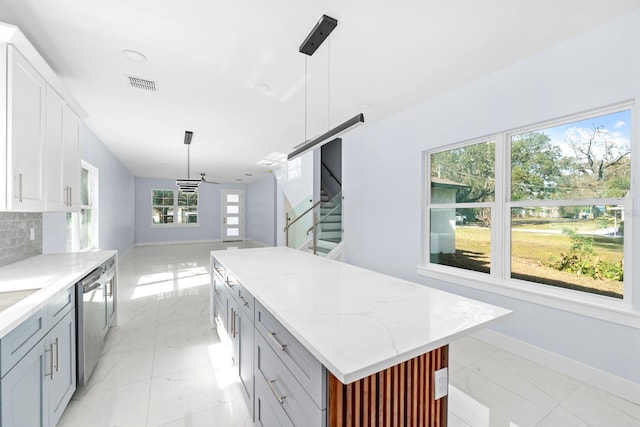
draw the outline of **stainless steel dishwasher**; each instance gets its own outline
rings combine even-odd
[[[95,269],[76,285],[76,291],[77,305],[76,309],[77,323],[77,386],[85,386],[101,355],[105,337],[111,324],[112,316],[114,312],[115,260],[112,258]]]

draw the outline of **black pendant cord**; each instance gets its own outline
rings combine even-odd
[[[188,179],[190,179],[190,144],[186,146],[188,146],[188,154],[187,171],[188,172],[187,175]]]
[[[330,120],[331,96],[331,37],[329,36],[327,40],[328,48],[328,67],[327,71],[328,87],[327,92],[328,90],[327,107],[327,131],[331,129]]]
[[[304,109],[304,140],[306,143],[307,139],[307,111],[308,95],[307,91],[308,69],[308,58],[309,57],[305,56],[305,64],[304,87],[304,100],[305,104]]]

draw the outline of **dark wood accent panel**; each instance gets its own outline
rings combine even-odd
[[[448,345],[424,354],[353,383],[345,385],[328,372],[328,427],[445,427],[447,423],[447,397],[434,401],[433,373],[437,370],[448,366]]]

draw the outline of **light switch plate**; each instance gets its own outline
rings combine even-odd
[[[448,369],[449,368],[445,367],[434,372],[434,399],[437,400],[448,395]]]

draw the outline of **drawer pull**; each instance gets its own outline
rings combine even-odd
[[[280,396],[276,389],[275,390],[274,382],[275,384],[276,380],[268,380],[269,389],[270,388],[272,393],[276,399],[281,405],[284,404],[284,400],[286,396]]]
[[[279,350],[284,351],[286,346],[286,344],[282,344],[277,340],[275,332],[271,332],[270,331],[269,336],[272,341],[279,349]]]
[[[217,289],[214,289],[214,290],[216,294],[216,295],[220,296],[221,295],[221,291]]]
[[[236,286],[236,285],[232,283],[228,278],[226,281],[225,279],[226,284],[232,288]]]
[[[244,306],[248,306],[249,304],[250,303],[246,300],[245,299],[243,296],[239,295],[239,297],[242,301]]]
[[[58,372],[60,371],[59,360],[60,355],[59,352],[59,339],[60,338],[56,337],[55,342],[56,354],[55,371]]]

